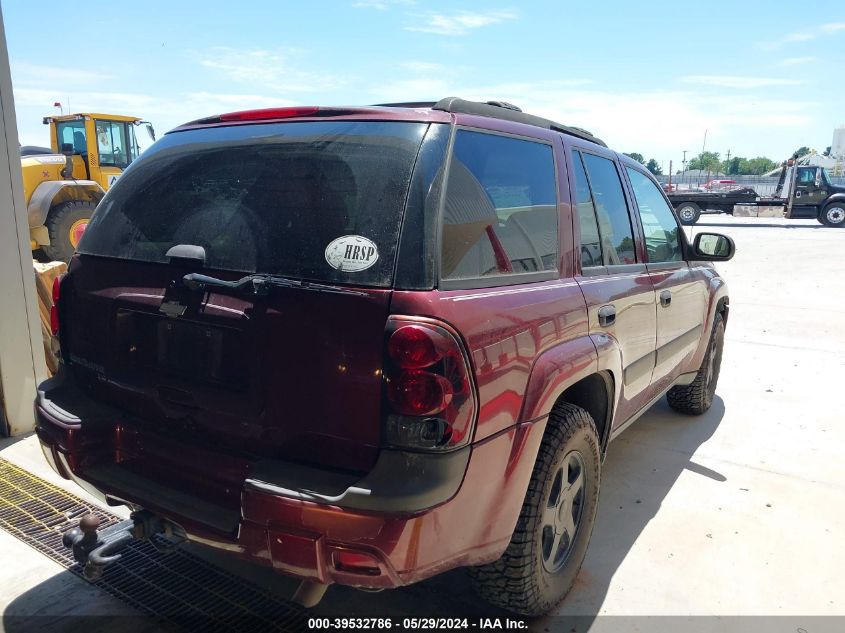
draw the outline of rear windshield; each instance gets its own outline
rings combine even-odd
[[[275,274],[301,279],[384,287],[391,286],[398,239],[411,173],[428,124],[412,122],[376,122],[328,121],[234,126],[170,133],[134,163],[102,201],[79,246],[79,253],[151,262],[167,262],[166,252],[176,244],[200,245],[206,250],[205,268]]]

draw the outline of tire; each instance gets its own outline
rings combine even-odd
[[[723,348],[725,327],[721,314],[716,314],[707,350],[695,378],[692,383],[688,385],[672,387],[667,394],[668,405],[677,412],[689,415],[700,415],[707,411],[712,404],[719,375]]]
[[[97,204],[86,201],[68,201],[52,208],[45,223],[49,233],[50,244],[42,247],[49,260],[69,262],[73,254],[81,234],[94,212]]]
[[[524,616],[535,616],[547,613],[566,596],[573,583],[585,557],[595,518],[599,494],[601,464],[599,442],[594,421],[584,409],[567,403],[558,403],[551,413],[519,518],[510,543],[501,558],[489,564],[468,569],[470,578],[477,593],[489,603]],[[580,481],[582,485],[577,491],[563,484],[563,476],[573,484]],[[555,542],[559,548],[552,553]],[[568,537],[574,531],[574,538]]]
[[[695,202],[682,202],[677,209],[677,214],[681,223],[685,225],[694,225],[698,220],[701,214],[701,209]]]
[[[845,203],[840,202],[836,202],[828,205],[823,209],[819,217],[819,221],[823,224],[830,227],[841,227],[845,226]]]

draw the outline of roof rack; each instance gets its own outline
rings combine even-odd
[[[582,128],[568,126],[540,117],[522,112],[519,108],[510,103],[497,101],[489,101],[485,103],[465,100],[457,97],[447,97],[430,106],[434,110],[483,116],[517,122],[565,133],[603,146],[608,147],[603,141]]]
[[[431,108],[438,102],[430,101],[419,101],[417,102],[403,102],[389,103],[375,104],[374,108],[375,107],[386,107],[409,108]]]

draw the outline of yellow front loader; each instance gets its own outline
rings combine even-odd
[[[135,133],[135,128],[144,124],[151,139],[155,138],[152,125],[136,117],[90,113],[44,117],[44,123],[50,126],[51,148],[24,147],[21,151],[24,194],[27,207],[32,250],[42,249],[49,259],[67,262],[72,255],[98,203],[127,166],[138,157],[140,150]]]

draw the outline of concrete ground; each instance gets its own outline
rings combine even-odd
[[[598,518],[585,564],[572,591],[556,614],[586,616],[577,629],[607,630],[603,623],[614,622],[615,630],[640,629],[641,621],[594,617],[612,615],[845,615],[845,417],[840,402],[845,386],[845,231],[825,228],[813,221],[740,218],[705,216],[692,232],[713,230],[730,234],[738,244],[735,260],[718,266],[731,288],[731,304],[721,376],[713,409],[700,418],[679,417],[662,400],[612,444],[605,462]],[[5,533],[0,531],[0,607],[5,615],[39,613],[60,620],[63,614],[85,612],[121,614],[132,609],[78,579]],[[444,614],[502,615],[473,597],[463,572],[457,571],[402,590],[373,594],[332,586],[316,613],[341,616],[382,614],[430,616]],[[2,442],[1,456],[53,481],[59,481],[42,461],[34,437]],[[282,594],[292,590],[292,583],[265,571],[214,558],[217,562]],[[531,630],[568,631],[572,629],[561,617],[532,621]]]

